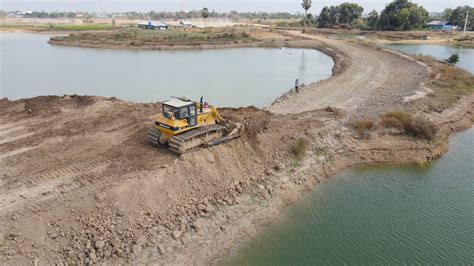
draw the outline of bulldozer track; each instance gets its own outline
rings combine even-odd
[[[49,165],[47,166],[53,170],[41,172],[27,178],[22,182],[9,187],[0,197],[0,215],[22,208],[36,213],[49,207],[62,202],[67,202],[67,199],[71,199],[89,197],[93,197],[94,192],[114,185],[119,181],[124,179],[131,172],[130,167],[125,168],[121,167],[108,167],[115,161],[122,160],[120,153],[111,153],[99,158],[91,159],[86,159],[68,166],[64,166],[67,162],[61,164]],[[131,169],[152,167],[154,162],[136,162],[132,164]],[[44,165],[48,162],[42,162],[38,165]]]
[[[56,122],[55,119],[48,118],[34,119],[24,115],[17,115],[13,116],[1,116],[0,135],[1,148],[0,167],[0,216],[19,210],[35,212],[47,211],[56,205],[62,205],[78,198],[93,197],[96,192],[112,186],[138,169],[152,169],[161,160],[134,160],[133,148],[128,152],[120,147],[121,143],[110,142],[101,135],[96,139],[80,143],[68,140],[70,138],[59,136],[58,144],[65,140],[67,144],[63,150],[55,147],[56,140],[51,142],[55,137],[44,134],[47,128],[40,126],[43,124]],[[111,130],[132,131],[138,125],[119,126],[115,125]],[[42,140],[40,144],[36,143],[38,138]],[[101,145],[101,149],[96,149],[97,145]]]
[[[178,154],[180,154],[190,151],[188,150],[183,151],[181,147],[186,141],[189,141],[194,138],[207,134],[227,129],[226,127],[218,124],[213,125],[205,126],[204,126],[187,132],[177,136],[173,137],[169,142],[169,146],[170,150]]]

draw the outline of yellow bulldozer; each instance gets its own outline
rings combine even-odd
[[[215,107],[203,102],[203,98],[198,102],[192,101],[187,97],[173,97],[171,100],[162,102],[162,113],[155,120],[154,126],[150,128],[147,137],[148,142],[156,146],[164,145],[168,144],[170,150],[178,154],[182,154],[201,146],[211,146],[223,143],[239,137],[242,135],[244,128],[242,124],[231,122],[222,118]]]

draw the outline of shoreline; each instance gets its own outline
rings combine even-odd
[[[282,210],[287,206],[296,203],[321,182],[340,171],[358,165],[393,163],[426,163],[446,153],[450,134],[472,126],[474,119],[472,110],[474,97],[471,93],[450,104],[439,112],[430,111],[421,103],[433,100],[429,98],[416,101],[411,106],[397,105],[404,95],[390,94],[398,85],[383,93],[378,93],[377,87],[391,86],[391,75],[381,80],[374,78],[392,70],[379,67],[390,62],[392,67],[403,65],[412,76],[406,76],[408,84],[417,84],[402,93],[411,93],[423,82],[427,82],[433,73],[423,73],[426,67],[404,57],[368,46],[304,35],[305,40],[294,41],[292,45],[301,45],[325,47],[334,61],[333,76],[324,81],[308,85],[300,94],[290,93],[269,108],[271,112],[255,108],[223,108],[222,114],[232,120],[245,121],[248,128],[242,138],[226,144],[183,155],[177,158],[160,149],[152,149],[140,141],[147,124],[141,117],[154,114],[159,107],[153,104],[142,104],[110,99],[87,97],[40,97],[15,101],[0,100],[10,116],[0,117],[9,130],[30,120],[40,122],[47,132],[38,135],[86,141],[69,143],[72,147],[59,152],[59,156],[75,159],[78,147],[86,146],[89,158],[83,164],[70,166],[95,173],[104,160],[117,162],[135,170],[130,172],[121,172],[119,165],[107,164],[109,171],[96,176],[100,181],[87,187],[85,192],[72,186],[75,197],[68,198],[63,190],[50,190],[58,195],[58,202],[48,203],[47,207],[55,206],[58,210],[36,207],[41,211],[31,213],[23,208],[13,212],[16,218],[13,227],[21,231],[18,243],[36,243],[24,227],[33,222],[39,231],[46,230],[50,251],[43,250],[38,261],[45,263],[54,261],[128,263],[197,264],[218,264],[225,256],[233,255],[263,228],[277,221]],[[423,113],[442,128],[439,139],[428,141],[392,132],[382,128],[372,130],[367,137],[362,137],[350,126],[358,116],[370,117],[399,108]],[[344,95],[354,89],[372,92],[370,81],[375,82],[373,98],[338,97],[334,90],[325,90],[335,85]],[[301,160],[294,159],[290,145],[298,138],[307,138],[310,148]],[[367,67],[356,61],[358,53],[367,62],[374,61],[373,74],[354,81],[354,77]],[[28,142],[15,143],[14,138],[11,145],[4,146],[11,155],[22,151],[29,159]],[[53,130],[72,120],[79,129],[84,128],[84,133],[65,128],[57,132]],[[0,228],[10,228],[5,215],[13,213],[1,206]],[[56,242],[69,240],[73,243],[67,249],[55,249]],[[55,222],[54,229],[58,236],[52,238],[48,225],[42,225],[51,219]],[[112,157],[89,162],[95,152],[100,155],[110,153]],[[110,257],[107,250],[119,250],[125,257]],[[43,195],[28,195],[30,201],[46,201]],[[117,144],[109,143],[110,133],[118,137]],[[61,164],[54,166],[63,172],[72,171],[68,168]],[[50,147],[44,143],[58,141],[46,138],[37,145]],[[110,124],[124,124],[133,126],[116,128]],[[116,233],[124,227],[130,235]],[[17,169],[12,169],[12,174],[22,170],[22,162]],[[33,117],[24,114],[27,109],[32,110]],[[376,100],[388,106],[372,105]],[[117,248],[115,239],[120,239],[122,244]],[[78,216],[85,216],[86,220],[74,220]],[[280,132],[281,124],[285,125],[285,132]],[[26,262],[20,258],[9,262]],[[146,156],[153,156],[153,160],[145,161]],[[114,225],[105,231],[100,227]],[[51,116],[57,121],[44,120]],[[8,197],[10,190],[1,192]],[[52,171],[51,178],[59,173]],[[365,54],[374,54],[369,59]],[[99,215],[102,219],[90,218]],[[60,221],[55,217],[62,214]]]
[[[449,135],[471,128],[474,121],[474,116],[472,112],[474,97],[462,98],[456,108],[461,107],[461,111],[451,115],[442,125],[442,130],[449,133],[437,143],[425,143],[420,145],[404,139],[391,139],[391,147],[372,145],[369,140],[360,144],[365,145],[360,151],[355,150],[349,154],[335,154],[338,165],[315,165],[310,157],[303,164],[303,168],[295,173],[282,173],[277,176],[271,176],[264,184],[272,183],[271,187],[266,184],[265,189],[272,192],[265,196],[261,196],[258,200],[249,198],[247,194],[237,200],[242,207],[224,206],[215,211],[220,215],[214,219],[203,218],[202,221],[198,221],[200,232],[188,232],[192,236],[187,236],[183,242],[187,244],[186,250],[177,255],[173,254],[165,260],[165,264],[184,264],[195,263],[199,265],[217,265],[225,261],[227,257],[235,256],[242,247],[254,239],[261,230],[278,222],[282,211],[288,206],[296,204],[304,198],[306,194],[332,176],[344,170],[359,166],[382,165],[423,165],[444,155],[448,150]],[[139,263],[149,262],[150,257],[154,252],[152,251],[144,256],[137,259]],[[212,228],[223,231],[209,237],[202,239]],[[164,257],[160,256],[150,262],[162,262]],[[200,246],[210,242],[214,243],[208,248]],[[169,242],[174,240],[170,237]],[[290,178],[285,177],[290,174]],[[245,217],[241,216],[245,212]],[[446,112],[450,112],[449,108]]]

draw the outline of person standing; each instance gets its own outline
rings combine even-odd
[[[295,84],[295,89],[296,93],[299,93],[299,79],[296,79]]]

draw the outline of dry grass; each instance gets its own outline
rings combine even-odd
[[[308,149],[309,143],[310,142],[306,139],[301,137],[300,138],[299,137],[293,145],[292,150],[292,151],[296,158],[300,160],[306,155]]]
[[[450,107],[458,101],[462,96],[471,95],[474,91],[474,75],[462,69],[435,60],[435,59],[425,56],[418,56],[417,59],[426,63],[432,67],[432,72],[430,80],[425,85],[434,90],[434,93],[428,98],[426,98],[419,102],[426,105],[433,110],[445,109]]]
[[[385,114],[382,118],[381,124],[386,127],[395,128],[399,128],[399,129],[403,128],[405,124],[409,124],[412,120],[412,116],[409,113],[397,111],[395,112],[390,112]]]
[[[391,112],[384,115],[380,124],[388,128],[394,128],[407,135],[422,139],[433,140],[436,136],[438,132],[436,126],[427,120],[423,118],[414,118],[411,114],[404,112]]]
[[[165,45],[169,46],[178,45],[190,45],[213,44],[224,44],[240,42],[251,42],[256,40],[252,35],[251,30],[243,28],[233,27],[227,27],[223,28],[191,29],[172,29],[164,31],[140,29],[134,28],[126,28],[111,32],[91,32],[79,34],[71,34],[68,36],[53,37],[52,39],[58,41],[89,42],[97,42],[101,44],[107,44],[118,45],[123,44],[132,46],[151,45]]]
[[[353,128],[358,132],[360,136],[364,137],[368,137],[371,130],[375,128],[375,123],[371,120],[359,120],[361,121],[357,121],[353,124]]]

